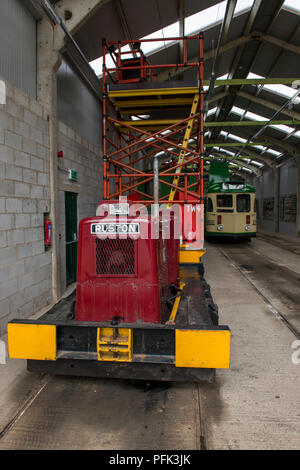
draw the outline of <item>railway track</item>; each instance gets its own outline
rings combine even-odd
[[[68,377],[45,375],[36,387],[20,404],[12,416],[0,431],[0,449],[11,450],[21,449],[36,450],[84,449],[89,450],[135,449],[140,450],[188,449],[203,450],[207,448],[203,411],[201,400],[201,388],[196,384],[185,384],[158,382],[137,382],[121,380],[116,381],[101,379]],[[123,405],[120,409],[119,396],[123,396]],[[85,405],[81,398],[85,393]],[[181,431],[181,440],[177,439]]]
[[[245,278],[252,288],[260,297],[268,307],[271,312],[276,318],[282,322],[284,326],[288,328],[294,335],[298,339],[300,339],[300,333],[299,328],[295,327],[288,319],[286,314],[282,313],[279,309],[275,307],[274,303],[269,299],[255,283],[247,273],[245,269],[230,256],[224,249],[215,245],[220,253],[224,256],[241,275]],[[268,262],[275,263],[267,255],[263,255],[251,247],[247,246],[247,247],[243,246],[243,250],[247,250],[265,258]],[[287,267],[283,268],[295,275],[298,275],[294,271]],[[249,258],[251,259],[251,255]]]
[[[35,400],[48,384],[51,381],[52,377],[48,375],[44,375],[42,379],[41,384],[31,392],[29,396],[26,398],[18,408],[12,417],[7,423],[0,431],[0,442],[3,437],[13,428],[24,414],[28,410]]]

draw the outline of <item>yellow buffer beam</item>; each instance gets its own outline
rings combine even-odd
[[[230,364],[230,330],[182,330],[176,329],[175,336],[175,363],[176,367],[215,368],[229,368]]]
[[[188,264],[197,264],[200,262],[200,258],[206,253],[206,249],[200,250],[196,250],[190,249],[187,247],[179,250],[179,263]]]
[[[10,358],[41,360],[56,360],[56,325],[32,324],[12,323],[8,323],[8,346],[9,354]]]
[[[194,97],[190,115],[191,119],[187,122],[186,129],[182,145],[182,148],[180,152],[177,164],[180,164],[184,162],[186,151],[191,134],[194,123],[194,115],[196,114],[199,102],[199,92]],[[177,186],[178,184],[182,167],[177,167],[175,171],[176,175],[173,180],[173,185]],[[169,202],[168,206],[170,209],[171,204],[174,199],[176,190],[174,186],[170,191]]]

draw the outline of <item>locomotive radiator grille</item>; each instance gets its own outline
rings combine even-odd
[[[123,239],[118,238],[114,239],[107,238],[103,239],[96,238],[96,275],[135,275],[135,255],[134,240],[129,238]]]

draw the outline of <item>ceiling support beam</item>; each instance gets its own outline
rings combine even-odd
[[[300,53],[300,46],[298,46],[282,40],[273,36],[259,32],[255,32],[257,33],[252,33],[253,40],[254,39],[256,39],[264,43],[268,43],[286,51],[299,55]]]
[[[255,103],[262,105],[262,106],[276,111],[280,109],[280,106],[268,100],[260,98],[258,96],[247,93],[243,91],[239,91],[235,93],[237,94],[236,95],[249,101],[250,104],[254,102]],[[289,118],[300,120],[300,113],[297,112],[292,110],[287,109],[283,109],[285,110],[282,110],[282,114],[291,117]],[[229,95],[229,92],[223,92],[210,98],[209,103],[212,103],[221,99]]]
[[[284,49],[281,49],[279,54],[275,61],[274,61],[272,66],[269,71],[267,75],[269,76],[273,75],[273,74],[277,67],[284,53]],[[300,25],[299,22],[296,28],[290,38],[288,42],[288,43],[292,43],[296,42],[299,36],[300,32]]]
[[[299,90],[290,98],[286,100],[284,104],[276,111],[273,114],[266,124],[259,129],[252,137],[251,139],[249,138],[247,142],[251,140],[255,140],[268,126],[275,122],[276,122],[278,125],[279,121],[274,121],[275,118],[280,115],[281,112],[288,107],[299,94],[300,90]],[[241,153],[242,149],[238,151],[237,156]],[[293,123],[297,124],[297,121],[293,121]],[[244,148],[246,145],[245,143]]]
[[[114,2],[117,12],[123,31],[126,40],[130,41],[133,39],[132,38],[128,24],[124,10],[122,4],[120,0],[114,0]],[[130,42],[129,46],[131,49],[135,58],[137,55],[133,48],[133,46]]]
[[[258,168],[252,165],[237,159],[234,159],[227,155],[219,152],[210,152],[212,153],[210,154],[219,159],[224,159],[235,164],[239,167],[247,168],[248,169],[253,172],[256,176],[260,176],[261,174],[261,170]]]
[[[208,103],[207,99],[209,99],[213,92],[214,87],[216,78],[218,74],[219,67],[220,61],[219,51],[221,46],[223,46],[226,41],[236,5],[237,0],[227,0],[226,8],[224,17],[220,28],[216,50],[214,58],[210,75],[210,80],[209,87],[206,98],[205,115],[206,117],[207,111]]]
[[[85,2],[73,2],[70,0],[61,0],[55,9],[48,0],[35,0],[40,7],[42,15],[47,15],[47,19],[51,24],[53,29],[51,41],[52,49],[60,53],[66,53],[82,77],[99,99],[101,96],[100,91],[99,80],[94,71],[90,65],[88,60],[78,45],[73,36],[73,31],[76,31],[78,27],[84,24],[97,9],[105,3],[105,0],[88,0]],[[68,13],[67,19],[63,20],[67,11]]]
[[[210,148],[211,147],[217,146],[228,147],[239,147],[243,146],[243,143],[239,142],[230,142],[226,140],[227,141],[222,141],[214,142],[204,143],[204,147]],[[259,145],[266,146],[266,142],[258,142],[254,143],[249,143],[246,145],[251,146],[255,146]]]
[[[274,167],[276,163],[275,162],[274,158],[270,157],[265,154],[260,154],[256,152],[255,152],[251,149],[246,148],[245,147],[244,152],[247,153],[248,157],[249,158],[268,165],[270,167]],[[248,158],[243,155],[240,156],[243,158]]]
[[[242,44],[246,44],[252,40],[251,35],[246,36],[242,36],[234,40],[229,42],[220,48],[219,53],[220,55],[234,48],[238,47]],[[158,75],[158,81],[166,81],[170,77],[172,78],[182,73],[182,70],[178,70],[177,68],[170,68],[163,72]],[[204,52],[204,62],[211,59],[215,56],[216,50],[215,48],[208,51]],[[198,55],[188,60],[191,62],[196,62],[198,59]],[[185,71],[190,69],[192,67],[185,67]],[[166,47],[171,47],[167,45]]]
[[[215,87],[220,86],[253,85],[277,84],[285,84],[290,85],[297,80],[299,80],[299,78],[285,78],[281,77],[283,78],[267,78],[249,79],[245,78],[227,79],[222,79],[216,80],[215,85]],[[203,81],[204,85],[208,85],[210,82],[209,80],[205,80]],[[233,94],[235,93],[231,93],[229,94]]]
[[[265,134],[265,137],[268,141],[270,143],[276,147],[277,147],[285,151],[286,153],[295,158],[298,157],[300,158],[300,149],[281,140],[273,137],[269,135]],[[242,128],[242,132],[251,137],[252,133],[252,132],[246,128]]]
[[[206,121],[203,126],[207,128],[220,127],[246,127],[253,126],[260,127],[274,125],[298,125],[300,124],[300,120],[271,120],[264,121],[246,120],[248,121],[242,120],[244,121],[214,121],[210,122]]]
[[[274,167],[275,163],[275,159],[264,154],[260,154],[249,149],[250,148],[245,148],[244,150],[244,154],[239,156],[240,157],[236,157],[236,159],[242,158],[252,159],[267,165],[270,167]],[[219,143],[214,146],[218,146],[221,148],[225,147],[224,143]],[[234,155],[231,157],[234,158]]]
[[[252,41],[258,41],[272,44],[283,49],[284,50],[299,55],[300,53],[300,47],[285,41],[283,41],[270,35],[264,34],[260,32],[253,32],[253,33],[246,35],[240,37],[221,46],[219,50],[219,55],[221,55],[232,49],[243,46]],[[158,75],[158,81],[165,81],[170,77],[172,78],[182,73],[182,71],[175,68],[171,68],[163,72]],[[209,50],[204,52],[204,61],[211,60],[215,56],[216,52],[216,48]],[[199,59],[197,57],[193,57],[188,61],[194,62]],[[228,76],[232,78],[233,74],[230,72]],[[186,67],[185,70],[187,70],[191,67]],[[172,47],[167,45],[166,47]]]
[[[239,91],[236,93],[238,97],[239,96],[248,100],[251,102],[254,102],[270,109],[277,111],[280,109],[280,106],[274,103],[269,101],[250,94],[243,91]],[[280,112],[294,119],[300,120],[300,113],[297,112],[292,110],[285,109]]]
[[[257,15],[262,3],[262,0],[255,0],[252,6],[246,26],[244,32],[244,36],[251,36],[250,34]],[[245,47],[245,44],[241,44],[238,48],[235,55],[231,68],[227,78],[232,79],[236,71]],[[230,99],[224,97],[220,102],[217,107],[215,118],[215,120],[218,120],[222,107],[225,103],[225,99]],[[230,86],[226,85],[225,91],[228,92]]]
[[[67,26],[72,35],[75,35],[78,30],[94,15],[97,10],[110,0],[86,0],[82,1],[66,0],[61,0],[55,4],[55,9],[60,16],[64,18],[65,11],[71,12],[72,16],[65,22]]]
[[[244,31],[244,35],[249,35],[253,26],[255,20],[262,2],[262,0],[255,0],[251,9],[246,27]],[[242,45],[238,50],[236,54],[228,76],[228,78],[232,78],[236,70],[238,62],[239,62],[242,54],[244,50],[244,45]]]
[[[269,32],[269,29],[274,22],[274,18],[276,18],[282,6],[284,0],[274,0],[271,2],[261,2],[258,6],[256,14],[251,25],[249,25],[249,31],[253,29],[255,33],[251,33],[251,36],[255,42],[247,49],[247,54],[242,53],[238,59],[233,61],[233,63],[230,78],[246,78],[252,69],[261,48],[262,40],[262,35],[256,32],[255,28],[263,29]],[[235,96],[234,94],[225,98],[218,108],[215,118],[215,121],[219,119],[222,121],[227,120],[229,114],[235,101]],[[218,135],[218,131],[216,129],[211,136],[212,139],[216,139]]]

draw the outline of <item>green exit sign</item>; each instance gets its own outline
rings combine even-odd
[[[78,180],[78,175],[77,171],[70,169],[69,172],[69,180],[76,181]]]

